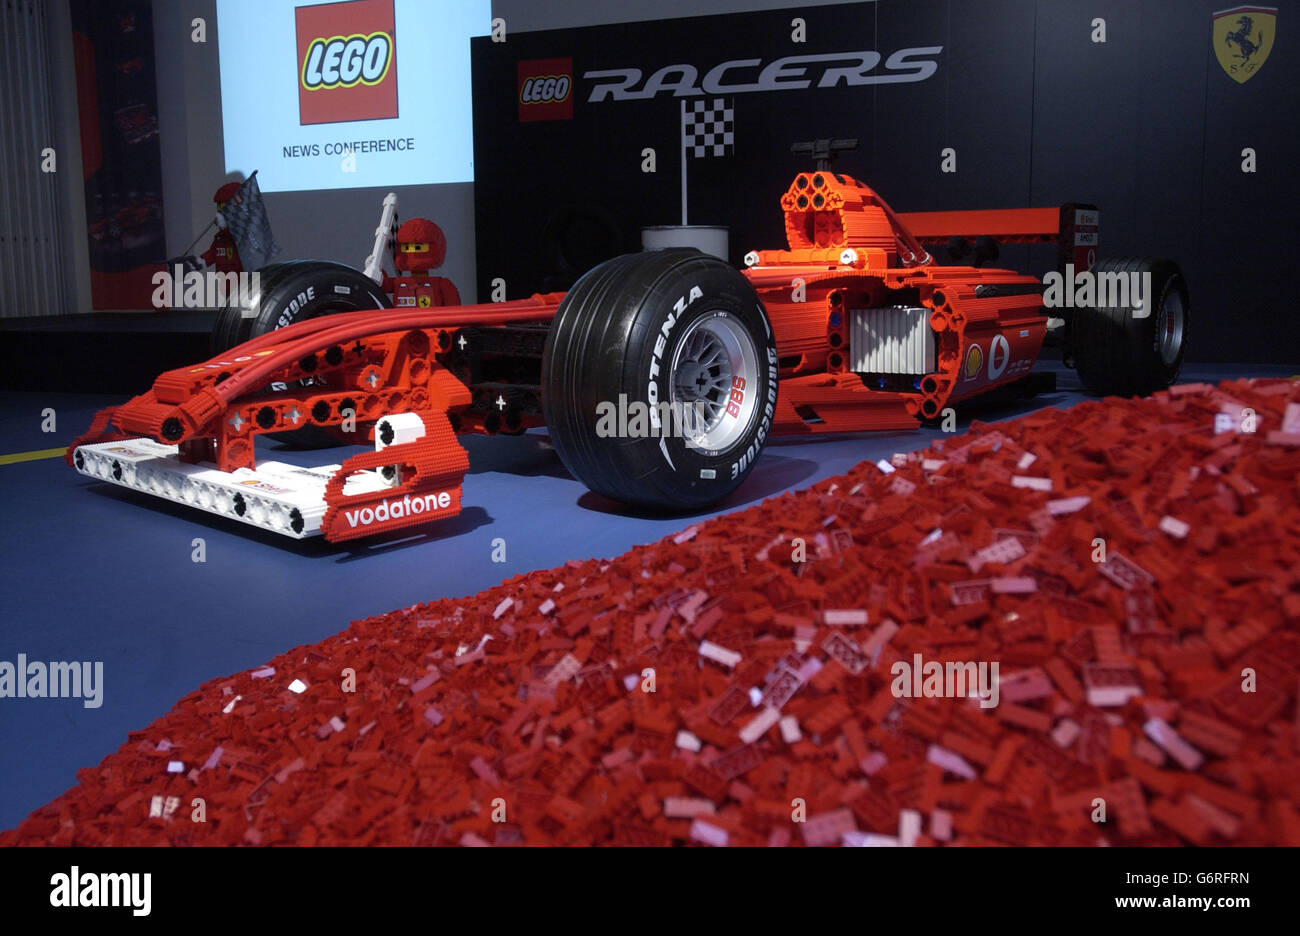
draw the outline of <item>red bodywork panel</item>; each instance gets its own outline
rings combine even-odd
[[[834,432],[912,427],[921,418],[936,418],[947,405],[1024,376],[1037,358],[1046,331],[1038,280],[1009,270],[937,265],[920,245],[986,226],[1055,240],[1058,208],[1005,212],[962,212],[915,215],[924,234],[915,233],[871,188],[849,177],[825,171],[799,174],[781,199],[789,249],[751,253],[745,273],[767,309],[783,366],[774,432]],[[905,302],[926,310],[935,343],[935,367],[912,393],[870,390],[847,366],[847,310],[890,307]],[[977,287],[1019,287],[1025,294],[980,298]],[[1051,216],[1054,226],[1040,232]]]
[[[1002,242],[1050,242],[1056,240],[1060,225],[1059,208],[1032,208],[1024,209],[904,213],[898,215],[899,220],[923,243],[936,243],[954,236],[970,238],[986,235]]]
[[[819,433],[908,428],[940,415],[947,405],[1025,376],[1036,358],[1045,334],[1039,280],[1009,270],[937,265],[921,244],[977,232],[1009,240],[1056,239],[1063,209],[896,215],[871,188],[846,176],[825,171],[799,174],[781,198],[788,249],[750,253],[744,273],[766,308],[781,359],[774,433]],[[255,435],[316,425],[368,442],[377,419],[402,412],[418,412],[427,429],[424,438],[349,459],[329,483],[323,531],[331,541],[366,535],[458,513],[461,481],[469,463],[455,433],[496,431],[471,410],[471,390],[438,359],[450,350],[457,329],[549,322],[564,296],[553,292],[524,300],[468,306],[370,310],[311,319],[252,339],[216,359],[161,374],[150,391],[98,415],[89,431],[69,449],[68,462],[81,444],[144,436],[178,446],[182,461],[212,463],[225,472],[253,466]],[[874,389],[849,368],[849,322],[859,311],[906,307],[913,316],[923,314],[933,341],[933,367],[903,388]],[[447,491],[449,500],[417,518],[411,514],[358,528],[347,513],[396,499],[425,497]],[[400,470],[400,485],[356,498],[343,493],[343,480],[357,471],[391,465]],[[535,416],[515,421],[518,431],[542,421]]]

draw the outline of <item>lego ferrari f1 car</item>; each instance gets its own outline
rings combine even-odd
[[[370,262],[365,272],[334,262],[296,261],[265,268],[253,303],[218,324],[230,346],[208,361],[165,372],[147,393],[100,413],[66,458],[83,474],[298,538],[320,535],[338,542],[457,515],[468,461],[459,433],[517,434],[544,424],[566,469],[592,490],[619,502],[668,511],[691,511],[719,502],[743,483],[771,434],[836,433],[905,428],[938,419],[949,405],[1027,379],[1051,326],[1090,391],[1139,396],[1172,384],[1182,363],[1190,302],[1178,265],[1164,259],[1096,263],[1097,211],[1091,206],[896,214],[872,188],[821,163],[821,169],[799,172],[781,197],[788,248],[750,252],[743,270],[695,250],[673,249],[618,256],[585,273],[569,291],[482,305],[393,309]],[[1116,278],[1150,274],[1144,304],[1107,301],[1054,309],[1039,278],[985,265],[940,264],[926,247],[944,243],[950,260],[990,243],[1057,243],[1060,268]],[[254,459],[257,435],[306,431],[375,446],[338,464],[311,469]],[[609,418],[613,406],[645,418]]]

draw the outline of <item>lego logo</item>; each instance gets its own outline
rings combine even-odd
[[[566,75],[558,76],[539,76],[527,78],[520,91],[520,103],[527,104],[561,102],[567,99],[571,88],[571,78]]]
[[[573,119],[574,96],[573,61],[568,56],[542,59],[522,60],[517,63],[517,103],[518,119],[523,122]]]
[[[386,77],[392,60],[392,38],[388,33],[380,31],[365,35],[338,36],[312,39],[305,54],[301,79],[302,85],[308,91],[341,87],[348,88],[360,85],[377,85]]]

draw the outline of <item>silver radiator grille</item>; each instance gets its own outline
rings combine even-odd
[[[880,308],[850,310],[848,320],[850,360],[848,370],[859,373],[917,375],[932,373],[935,367],[934,335],[928,324],[928,310],[924,308],[895,306]]]

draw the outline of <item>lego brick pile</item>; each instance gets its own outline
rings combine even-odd
[[[520,576],[473,597],[439,601],[361,621],[323,643],[286,652],[263,667],[207,683],[97,766],[78,772],[79,784],[0,837],[0,843],[797,844],[1300,844],[1300,721],[1300,382],[1244,381],[1182,387],[1146,400],[1093,402],[972,429],[964,435],[695,526],[611,560],[590,560]],[[996,695],[933,698],[944,686],[894,675],[924,661],[998,664]]]

